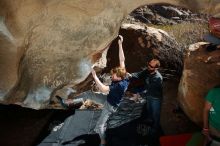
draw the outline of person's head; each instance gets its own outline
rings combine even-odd
[[[126,69],[121,67],[116,67],[112,69],[111,72],[112,81],[118,81],[123,80],[126,76]]]
[[[157,59],[151,59],[151,60],[147,62],[147,68],[150,73],[154,73],[160,66],[160,61]]]

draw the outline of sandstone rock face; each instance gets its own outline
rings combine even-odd
[[[189,47],[189,51],[187,56],[185,57],[183,74],[179,86],[179,92],[178,97],[180,105],[191,120],[200,125],[202,124],[202,115],[204,102],[204,98],[207,94],[208,90],[216,85],[220,84],[220,50],[218,49],[210,49],[209,45],[206,43],[201,42],[193,45]]]
[[[37,109],[46,107],[53,91],[66,85],[76,85],[84,80],[90,72],[90,66],[98,59],[96,54],[107,48],[110,43],[117,34],[122,21],[129,13],[140,5],[161,2],[168,2],[174,4],[178,4],[179,0],[138,0],[134,1],[124,0],[95,0],[91,1],[83,0],[76,0],[72,1],[64,0],[53,1],[49,0],[1,0],[0,3],[1,8],[0,13],[0,44],[1,42],[0,53],[1,58],[0,61],[0,77],[1,81],[0,86],[0,100],[4,103],[16,103],[25,106]]]
[[[127,71],[131,73],[140,71],[145,68],[146,68],[146,64],[149,58],[153,56],[159,59],[161,63],[160,72],[162,73],[164,80],[174,79],[179,80],[182,73],[183,61],[183,53],[177,42],[163,30],[157,29],[143,25],[137,24],[129,24],[123,23],[118,33],[123,36],[123,47],[125,58],[125,63]],[[119,65],[119,58],[118,39],[114,39],[109,47],[107,55],[103,56],[107,59],[106,67],[100,71],[96,69],[99,73],[99,78],[107,85],[111,83],[109,76],[110,70],[115,67]],[[81,92],[86,91],[91,89],[91,85],[96,92],[96,90],[92,76],[88,76],[86,80],[79,84],[75,88],[77,92]],[[73,98],[74,94],[69,97]],[[61,90],[65,92],[62,88]]]
[[[0,51],[1,49],[0,54],[0,76],[0,100],[4,95],[4,94],[10,90],[13,86],[14,85],[17,78],[17,75],[16,64],[18,60],[17,59],[17,51],[13,37],[9,31],[4,23],[4,18],[0,16]]]
[[[125,61],[128,72],[134,72],[139,71],[143,68],[146,68],[146,63],[149,58],[153,56],[157,57],[160,60],[161,64],[160,72],[162,72],[164,78],[170,79],[170,76],[175,77],[180,77],[182,72],[183,57],[182,55],[183,53],[181,48],[179,47],[177,42],[163,30],[157,29],[150,27],[133,24],[123,24],[119,32],[124,37],[123,46],[126,60]],[[107,56],[107,60],[108,60],[106,69],[110,70],[112,68],[118,65],[119,62],[118,57],[118,44],[116,39],[110,47]]]

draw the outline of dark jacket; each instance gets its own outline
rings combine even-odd
[[[143,80],[144,82],[144,86],[145,94],[146,96],[150,96],[156,98],[162,98],[163,96],[163,89],[162,85],[163,79],[161,74],[157,71],[153,74],[150,74],[146,68],[145,70],[138,72],[130,74],[133,76],[129,79],[132,80],[130,81],[138,79],[139,80]]]

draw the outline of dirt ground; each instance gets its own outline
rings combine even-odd
[[[178,105],[177,98],[178,85],[178,81],[165,81],[164,84],[164,98],[162,106],[161,117],[161,124],[163,131],[165,135],[170,135],[186,133],[190,133],[195,132],[200,130],[200,128],[191,121],[189,119],[180,108]]]

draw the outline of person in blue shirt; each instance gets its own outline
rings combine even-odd
[[[125,59],[123,49],[122,47],[123,37],[119,35],[118,46],[119,44],[119,56],[120,66],[118,67],[113,68],[111,71],[111,78],[112,82],[111,85],[108,86],[103,84],[99,79],[96,74],[95,70],[93,68],[91,69],[92,75],[99,89],[104,93],[108,93],[107,98],[107,100],[104,105],[102,112],[98,121],[96,125],[95,130],[99,135],[101,140],[100,146],[105,146],[106,144],[106,134],[105,136],[106,128],[106,123],[110,116],[115,112],[116,112],[119,105],[124,94],[127,89],[129,84],[129,80],[126,77],[127,73],[125,67]]]

